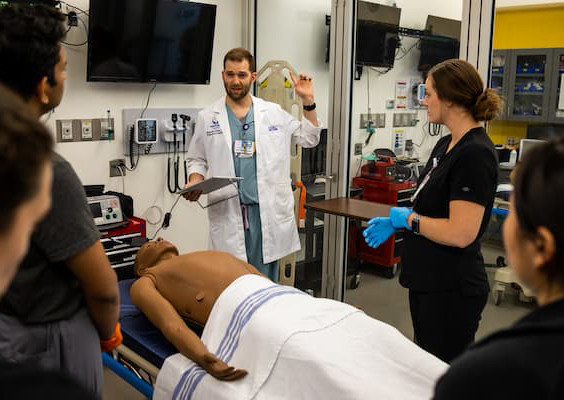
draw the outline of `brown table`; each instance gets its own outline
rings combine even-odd
[[[356,219],[365,220],[369,220],[375,217],[388,217],[391,205],[382,204],[364,200],[354,199],[346,197],[342,197],[338,198],[311,202],[305,204],[305,208],[325,213]]]

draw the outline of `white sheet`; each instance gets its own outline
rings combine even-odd
[[[205,373],[200,367],[180,354],[173,355],[166,360],[157,379],[154,399],[310,399],[314,398],[335,399],[427,399],[431,397],[435,381],[447,368],[446,364],[420,349],[394,328],[367,316],[362,312],[346,304],[326,299],[316,299],[295,289],[278,285],[258,276],[248,275],[238,279],[221,295],[213,309],[201,339],[208,348],[231,365],[248,370],[249,376],[235,382],[221,382]]]

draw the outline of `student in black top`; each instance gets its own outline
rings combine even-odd
[[[451,366],[436,385],[435,399],[537,399],[564,399],[564,206],[564,138],[544,144],[529,150],[515,171],[514,188],[510,201],[510,211],[503,228],[504,243],[510,264],[522,282],[533,291],[540,307],[523,318],[509,329],[501,330],[478,342],[453,362]]]
[[[392,208],[389,218],[373,218],[364,234],[369,245],[376,248],[398,229],[405,229],[400,283],[409,289],[409,300],[416,344],[448,363],[472,343],[488,296],[489,288],[479,241],[485,230],[491,214],[497,181],[498,163],[494,146],[480,122],[495,118],[501,107],[501,99],[492,89],[484,89],[482,80],[474,67],[465,61],[454,59],[442,62],[431,69],[426,82],[425,104],[428,108],[429,122],[446,125],[451,134],[440,139],[433,150],[426,166],[422,172],[414,198],[413,208]]]

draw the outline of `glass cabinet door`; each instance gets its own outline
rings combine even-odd
[[[564,95],[560,96],[564,88],[562,82],[564,79],[564,49],[554,49],[553,60],[554,67],[552,80],[550,102],[549,121],[555,123],[564,123]]]
[[[509,107],[510,119],[535,121],[546,121],[548,118],[548,106],[552,52],[541,49],[537,50],[515,51],[514,56],[513,71],[514,77]]]
[[[509,89],[510,59],[510,52],[506,50],[495,50],[493,54],[491,70],[490,88],[494,89],[504,100],[505,104],[504,108],[498,117],[500,120],[506,119],[507,113],[507,101]]]

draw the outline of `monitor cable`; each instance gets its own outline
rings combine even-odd
[[[176,199],[169,211],[165,213],[162,223],[158,230],[155,233],[149,240],[154,240],[162,229],[167,229],[170,225],[171,220],[172,216],[172,213],[178,202],[183,196],[183,194],[178,194]],[[201,209],[205,209],[236,197],[239,197],[241,193],[235,182],[230,184],[236,189],[236,194],[230,196],[205,205],[201,204],[198,199],[196,202],[199,205]]]

